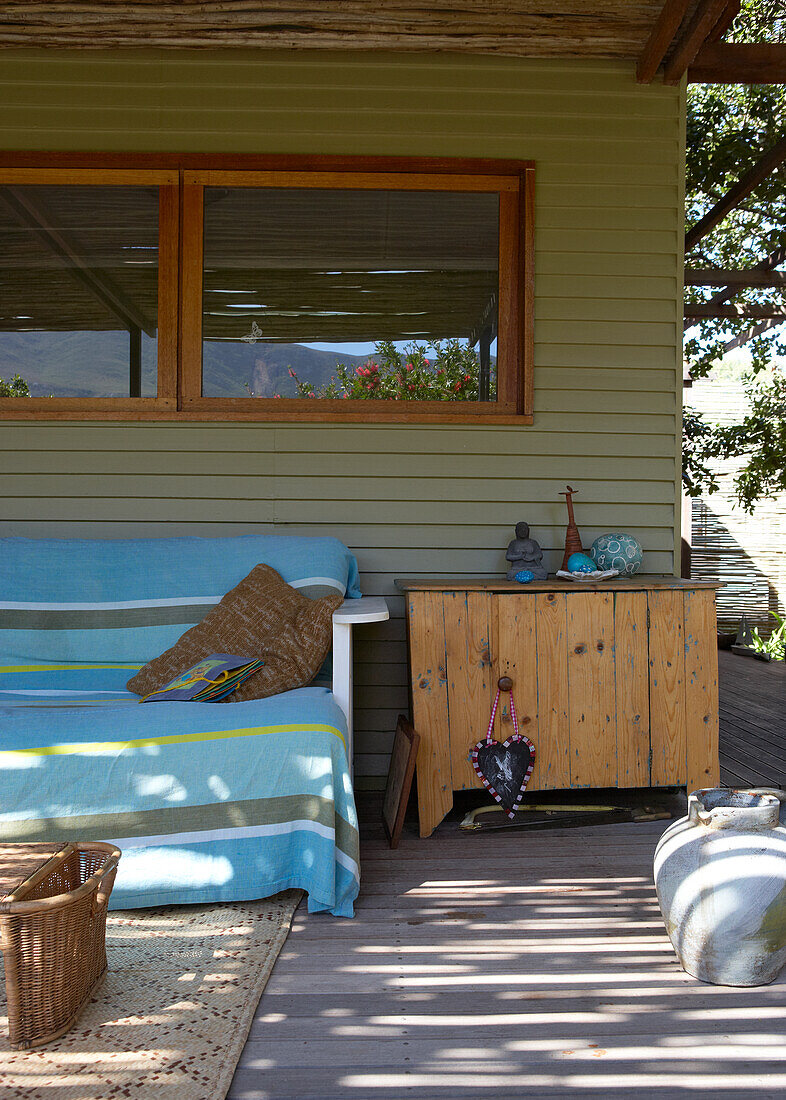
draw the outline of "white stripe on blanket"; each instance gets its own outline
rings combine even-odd
[[[203,605],[215,605],[222,599],[221,595],[211,596],[183,597],[125,601],[99,602],[0,602],[0,610],[117,610],[150,607]]]
[[[151,607],[169,607],[199,605],[217,605],[224,595],[190,596],[125,601],[97,602],[40,602],[0,601],[0,610],[116,610]],[[346,587],[334,577],[306,577],[288,582],[291,587],[298,589],[314,585],[323,585],[343,593]]]
[[[50,697],[72,696],[97,695],[114,695],[123,698],[127,697],[129,693],[123,689],[111,690],[84,689],[80,690],[66,689],[1,689],[0,698],[6,695],[39,696]]]
[[[199,831],[193,831],[155,836],[121,838],[108,841],[122,850],[144,847],[169,846],[275,835],[283,835],[299,831],[311,831],[328,840],[335,842],[335,830],[312,820],[302,819],[278,823]],[[359,869],[357,863],[336,847],[335,854],[336,861],[340,863],[359,881]]]

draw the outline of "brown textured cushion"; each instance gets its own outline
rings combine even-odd
[[[141,695],[160,689],[174,677],[211,653],[223,653],[264,660],[265,664],[228,697],[229,702],[265,697],[305,685],[313,679],[329,651],[332,635],[332,613],[344,598],[338,593],[312,600],[289,586],[274,569],[260,563],[210,611],[203,620],[189,630],[169,649],[146,664],[127,684],[128,689]]]

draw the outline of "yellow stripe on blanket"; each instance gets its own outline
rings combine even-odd
[[[329,725],[313,724],[295,725],[288,724],[276,726],[252,727],[221,731],[206,731],[195,733],[136,739],[125,741],[114,741],[75,743],[23,749],[6,749],[0,751],[0,763],[5,756],[41,756],[120,751],[131,748],[141,748],[181,743],[209,741],[282,733],[315,732],[331,733],[338,737],[346,749],[346,743],[343,733],[337,728]]]

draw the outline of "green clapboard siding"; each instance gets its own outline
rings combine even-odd
[[[358,783],[375,786],[383,775],[397,713],[407,705],[403,602],[392,585],[396,575],[499,574],[514,521],[526,517],[557,569],[566,516],[560,491],[568,480],[578,488],[577,519],[586,543],[606,529],[627,529],[642,540],[649,572],[672,572],[675,548],[681,323],[682,99],[678,89],[636,85],[631,65],[617,63],[416,55],[236,52],[6,51],[0,63],[0,145],[6,149],[338,153],[510,157],[536,160],[536,413],[533,427],[190,424],[171,425],[7,424],[0,426],[3,531],[17,534],[101,535],[268,531],[333,534],[347,541],[359,558],[366,593],[391,596],[392,622],[361,629],[357,653]]]

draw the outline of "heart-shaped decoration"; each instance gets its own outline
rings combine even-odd
[[[506,812],[512,820],[520,803],[533,770],[535,759],[535,745],[522,734],[514,734],[502,743],[491,740],[480,741],[474,746],[471,759],[474,769],[485,787]]]

